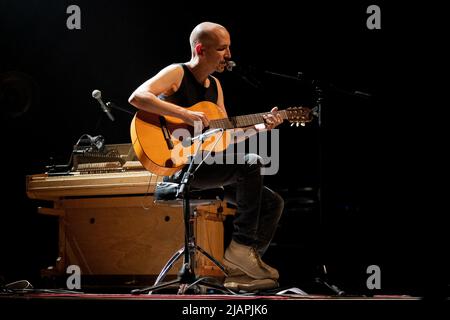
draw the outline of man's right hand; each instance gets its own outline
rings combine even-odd
[[[209,126],[209,121],[205,113],[203,112],[186,110],[186,113],[183,115],[182,120],[186,122],[188,124],[192,126],[197,122],[201,122],[202,124],[202,129]]]

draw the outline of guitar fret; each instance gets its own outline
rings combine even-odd
[[[233,128],[238,128],[239,126],[239,122],[238,117],[231,117],[230,120],[233,126]]]
[[[249,117],[243,116],[239,116],[238,119],[239,127],[246,127],[247,125],[247,118]]]
[[[246,116],[245,115],[246,122],[246,126],[248,126],[253,125],[253,121],[254,121],[253,117],[250,115]]]
[[[246,122],[247,124],[247,117],[240,117],[239,120],[239,127],[245,127],[247,126]]]
[[[211,120],[210,123],[210,127],[214,129],[215,128],[221,128],[222,126],[221,119],[217,119],[219,120]]]
[[[265,123],[264,122],[263,114],[261,113],[259,114],[255,114],[254,116],[254,120],[255,124],[261,123]]]

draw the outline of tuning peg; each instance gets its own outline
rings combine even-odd
[[[298,123],[297,121],[296,126],[299,127],[299,122]]]
[[[291,127],[294,126],[295,123],[293,121],[291,124]]]

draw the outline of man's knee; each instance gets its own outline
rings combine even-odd
[[[244,158],[245,160],[245,164],[252,166],[261,166],[262,164],[262,157],[259,156],[259,155],[252,153],[248,153],[250,154],[246,154]]]
[[[273,210],[273,214],[277,215],[278,217],[279,220],[281,216],[284,208],[284,200],[278,193],[274,192],[272,192],[272,196]]]
[[[266,205],[271,208],[271,209],[281,213],[283,211],[284,207],[284,199],[276,192],[265,186],[265,190],[263,195],[265,199]]]
[[[280,215],[284,208],[284,200],[278,193],[274,192],[273,195],[274,193],[274,200],[275,198],[274,202],[276,203],[276,207],[279,208],[280,213]]]

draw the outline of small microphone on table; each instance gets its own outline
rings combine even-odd
[[[111,121],[114,121],[114,117],[109,109],[103,102],[101,98],[101,91],[99,90],[94,90],[92,93],[92,97],[96,99],[99,103],[102,109],[107,115]]]

